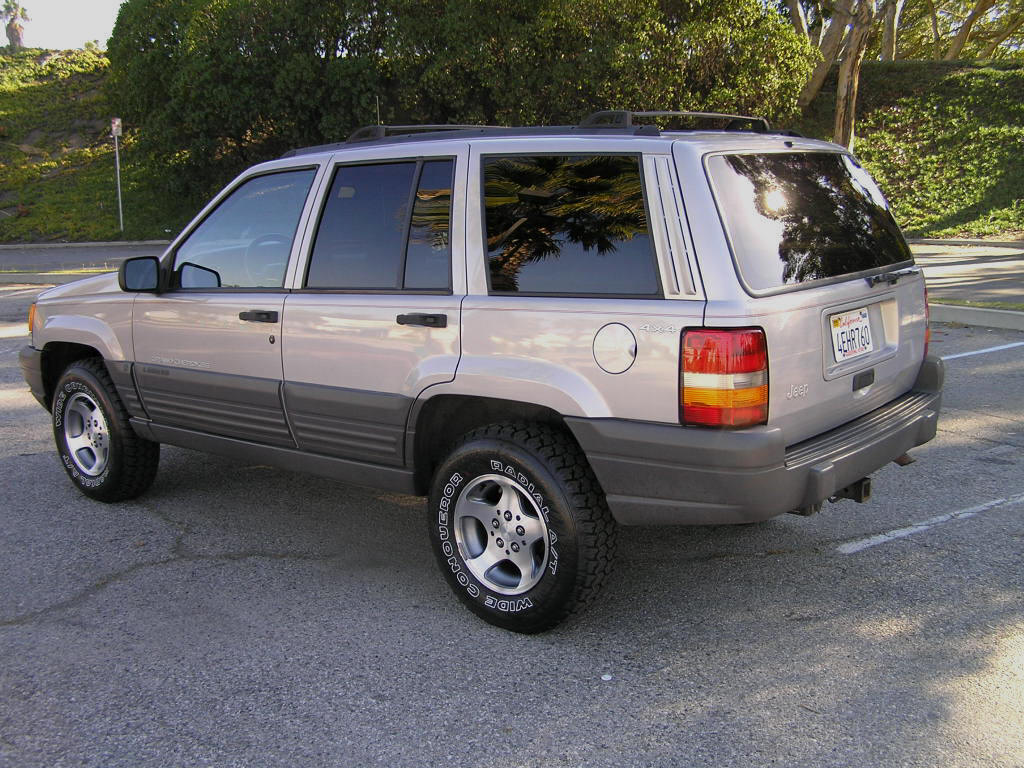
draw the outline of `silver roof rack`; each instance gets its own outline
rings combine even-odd
[[[745,130],[744,124],[749,124],[749,129],[758,132],[769,132],[771,128],[768,119],[761,117],[722,113],[689,111],[647,111],[605,110],[593,113],[587,117],[578,126],[582,128],[621,128],[640,127],[645,124],[635,123],[635,118],[684,117],[704,119],[729,120],[726,130]]]

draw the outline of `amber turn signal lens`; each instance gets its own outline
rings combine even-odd
[[[28,329],[30,335],[33,333],[36,308],[36,304],[33,302],[30,306],[29,310],[28,321]]]

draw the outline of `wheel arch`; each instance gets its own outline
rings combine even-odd
[[[49,342],[42,349],[41,363],[46,407],[51,410],[54,391],[63,371],[72,363],[78,360],[95,357],[103,359],[101,352],[95,347],[74,342]]]
[[[411,411],[406,436],[406,460],[414,469],[414,484],[418,494],[427,495],[432,475],[458,438],[475,428],[498,422],[525,421],[544,424],[564,432],[571,441],[577,442],[561,414],[548,407],[526,402],[469,395],[440,394],[430,398],[417,400]]]

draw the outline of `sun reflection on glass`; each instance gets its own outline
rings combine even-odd
[[[775,188],[764,193],[763,202],[765,210],[771,213],[777,213],[783,210],[786,206],[786,197],[784,193],[781,189]]]

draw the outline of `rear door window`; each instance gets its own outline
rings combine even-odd
[[[874,271],[912,260],[912,255],[882,193],[866,171],[849,155],[827,152],[778,153],[720,155],[710,157],[707,164],[720,211],[742,280],[750,290],[760,292]]]
[[[509,294],[593,296],[661,296],[643,192],[643,180],[637,155],[602,155],[568,156],[539,155],[483,158],[485,219],[491,294]]]

